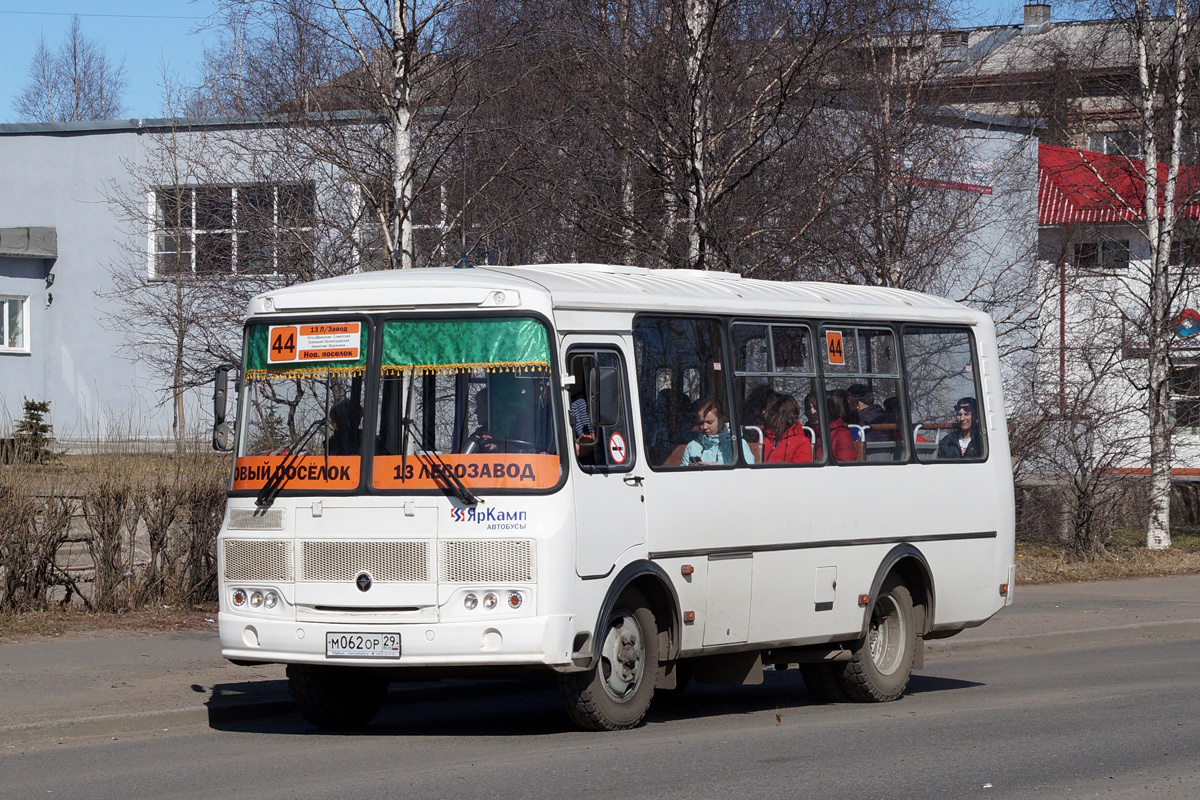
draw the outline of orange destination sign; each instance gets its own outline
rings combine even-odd
[[[447,454],[433,458],[415,455],[405,458],[397,456],[375,456],[372,482],[376,488],[390,490],[440,488],[450,473],[471,489],[547,489],[556,486],[559,478],[559,456],[544,454]]]
[[[350,490],[358,488],[361,468],[360,460],[357,456],[303,456],[287,467],[283,489],[288,490]],[[286,455],[273,456],[243,457],[235,460],[233,490],[248,490],[261,489],[270,476],[289,459]]]
[[[355,361],[360,358],[361,322],[335,322],[301,325],[269,326],[269,350],[268,363],[275,364],[314,361]]]

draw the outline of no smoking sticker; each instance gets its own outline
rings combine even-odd
[[[626,444],[622,435],[617,432],[615,432],[610,435],[608,442],[608,450],[611,463],[615,465],[623,464],[626,460],[627,456]]]

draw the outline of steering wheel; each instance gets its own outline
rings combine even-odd
[[[511,438],[499,440],[493,438],[488,440],[472,433],[460,453],[466,455],[488,452],[483,450],[485,441],[489,441],[497,447],[496,453],[532,454],[537,452],[537,444],[531,441]],[[499,446],[504,445],[503,449]]]

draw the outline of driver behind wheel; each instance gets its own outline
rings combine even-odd
[[[478,391],[475,397],[475,413],[477,426],[467,438],[462,449],[463,454],[476,452],[493,453],[502,452],[498,443],[490,430],[489,419],[489,391],[485,388]]]

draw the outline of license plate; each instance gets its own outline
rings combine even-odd
[[[350,633],[326,632],[326,658],[357,658],[400,659],[400,634],[391,632],[375,633]]]

